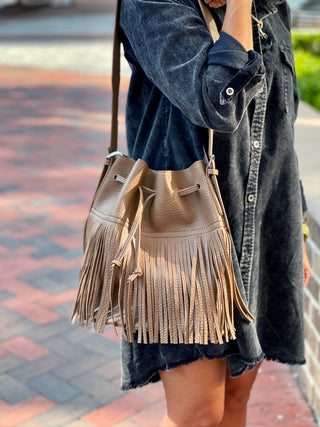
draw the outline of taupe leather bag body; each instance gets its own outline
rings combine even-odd
[[[106,324],[121,325],[125,338],[132,343],[136,331],[139,343],[223,343],[236,338],[234,322],[234,303],[248,322],[253,319],[241,296],[235,280],[231,252],[230,232],[216,177],[218,173],[215,168],[211,130],[209,141],[209,160],[207,166],[200,159],[186,169],[178,171],[154,171],[141,159],[136,161],[117,151],[117,124],[120,69],[120,46],[116,27],[114,43],[113,86],[113,111],[111,145],[85,227],[83,264],[81,269],[79,288],[72,319],[79,317],[79,325],[90,327],[92,323],[98,332],[102,333]],[[215,23],[210,13],[200,2],[209,29],[215,41],[219,36]],[[116,23],[118,26],[119,1]]]

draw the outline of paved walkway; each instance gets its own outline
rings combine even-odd
[[[8,64],[0,67],[0,194],[0,257],[0,320],[0,427],[139,427],[156,427],[165,412],[164,394],[160,383],[125,393],[120,391],[119,338],[111,327],[101,336],[70,324],[68,320],[74,301],[82,252],[82,235],[83,225],[100,171],[108,141],[110,117],[110,81],[105,74],[82,72],[24,67]],[[253,390],[249,406],[248,427],[270,426],[316,426],[311,413],[301,394],[289,367],[277,363],[265,362]],[[123,78],[120,108],[123,112],[128,78]],[[124,150],[124,116],[120,115],[120,145]],[[0,51],[3,44],[0,37]]]

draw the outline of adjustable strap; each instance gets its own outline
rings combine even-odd
[[[111,137],[110,146],[107,152],[111,153],[117,151],[118,139],[118,110],[119,98],[120,76],[120,49],[119,28],[120,8],[121,0],[117,0],[117,5],[114,31],[113,52],[112,78],[112,110],[111,133]]]
[[[118,141],[118,111],[120,79],[120,49],[119,28],[120,6],[121,0],[117,0],[117,8],[116,13],[114,34],[113,53],[112,82],[112,110],[111,133],[110,147],[107,152],[111,153],[117,151]],[[202,0],[198,0],[207,27],[214,42],[218,41],[219,33],[214,19],[208,8],[203,4]],[[209,138],[208,151],[209,159],[213,156],[213,130],[209,128]]]
[[[198,0],[202,13],[206,23],[207,28],[214,42],[216,42],[219,38],[219,32],[215,21],[209,9],[204,4],[202,0]]]

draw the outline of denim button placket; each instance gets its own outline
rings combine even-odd
[[[249,301],[250,291],[250,283],[252,268],[255,239],[255,222],[257,194],[258,188],[259,171],[261,156],[261,150],[260,150],[264,125],[267,99],[265,83],[263,90],[259,97],[256,97],[256,102],[253,120],[253,124],[251,136],[252,146],[251,157],[246,192],[245,216],[244,221],[244,229],[241,260],[240,263],[240,267],[247,298]]]
[[[256,140],[253,142],[253,146],[256,150],[257,149],[260,147],[260,142]]]

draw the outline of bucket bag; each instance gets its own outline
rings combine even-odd
[[[139,343],[175,343],[193,344],[223,343],[235,338],[234,305],[249,323],[253,318],[240,294],[235,278],[232,260],[230,231],[218,184],[213,152],[213,131],[209,130],[208,162],[198,160],[185,170],[151,170],[143,159],[135,160],[117,151],[117,125],[120,72],[120,45],[118,33],[120,1],[118,1],[114,42],[113,77],[113,109],[110,147],[86,223],[84,234],[84,256],[80,274],[79,287],[72,318],[73,322],[79,317],[79,325],[89,327],[93,324],[97,332],[103,333],[106,324],[121,326],[125,339],[131,343],[136,338]],[[210,11],[199,0],[209,31],[215,41],[220,36]]]

